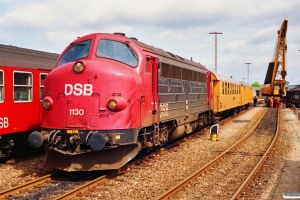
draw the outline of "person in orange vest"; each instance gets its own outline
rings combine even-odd
[[[276,100],[276,108],[279,108],[280,104],[280,98],[279,96]]]
[[[269,100],[270,102],[270,108],[273,108],[273,104],[274,100],[272,96]]]

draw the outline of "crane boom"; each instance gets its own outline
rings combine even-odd
[[[284,19],[284,20],[281,26],[280,30],[278,30],[278,36],[277,43],[275,51],[274,59],[269,64],[264,84],[261,89],[260,92],[262,96],[281,96],[279,97],[285,96],[286,92],[285,85],[286,84],[285,77],[287,75],[286,66],[286,50],[287,52],[286,36],[288,25],[288,19]]]

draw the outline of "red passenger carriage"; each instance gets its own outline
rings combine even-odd
[[[36,130],[40,130],[41,120],[41,101],[43,97],[44,83],[45,78],[52,68],[53,70],[58,55],[44,52],[20,48],[12,46],[0,45],[0,124],[0,157],[8,156],[12,151],[13,146],[18,148],[26,145],[26,141],[29,133]]]

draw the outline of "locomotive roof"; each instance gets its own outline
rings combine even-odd
[[[183,58],[177,55],[170,52],[165,51],[162,49],[155,47],[149,45],[141,42],[135,39],[136,38],[131,38],[134,42],[142,48],[147,51],[156,53],[156,54],[161,56],[160,58],[164,63],[177,66],[179,61],[180,62],[181,62],[180,66],[184,67],[184,65],[187,64],[185,67],[187,68],[191,65],[197,67],[197,68],[206,69],[206,67],[199,63]]]
[[[0,44],[0,65],[3,66],[11,66],[23,68],[42,69],[47,69],[52,70],[54,67],[59,54],[51,53],[40,51],[22,48],[14,46]]]

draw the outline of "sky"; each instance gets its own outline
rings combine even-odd
[[[290,0],[253,0],[249,1],[235,0],[184,0],[83,0],[0,0],[0,44],[8,45],[54,53],[61,53],[67,45],[77,38],[92,33],[111,33],[120,32],[124,33],[129,37],[135,37],[140,41],[173,53],[180,56],[200,63],[210,70],[215,72],[215,35],[208,32],[223,32],[217,35],[217,73],[232,77],[240,81],[248,82],[248,66],[249,68],[249,83],[258,82],[263,85],[267,70],[268,63],[274,60],[275,50],[277,43],[277,30],[279,30],[284,19],[288,19],[287,42],[287,73],[286,80],[293,84],[300,84],[299,62],[300,58],[300,11],[300,1]]]

